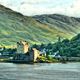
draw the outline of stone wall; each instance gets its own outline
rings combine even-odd
[[[19,42],[17,42],[17,54],[22,54],[24,49],[22,44]]]
[[[34,62],[38,60],[37,59],[40,55],[39,49],[38,51],[36,48],[33,48],[33,60]]]

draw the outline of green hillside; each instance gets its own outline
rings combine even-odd
[[[54,28],[62,32],[64,32],[74,35],[72,34],[76,34],[80,32],[80,18],[71,17],[63,15],[56,14],[52,14],[50,15],[39,15],[32,17],[34,18],[39,22],[45,24],[46,24],[52,28]]]
[[[1,5],[0,6],[0,45],[15,45],[17,41],[24,40],[25,40],[29,42],[32,44],[38,43],[36,44],[43,43],[47,43],[56,41],[58,35],[64,38],[70,38],[75,34],[79,33],[80,29],[80,19],[78,18],[73,18],[61,15],[46,15],[36,16],[32,17],[24,16],[21,14],[17,12],[13,11],[12,10],[5,7]]]

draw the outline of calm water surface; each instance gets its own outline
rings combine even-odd
[[[0,63],[0,80],[80,80],[80,63],[73,63],[63,64],[59,63],[49,64],[44,64],[46,63],[40,64],[41,63],[32,65],[24,64],[20,64],[6,63]]]

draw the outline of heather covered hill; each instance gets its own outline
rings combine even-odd
[[[25,16],[19,13],[12,10],[1,5],[0,6],[0,45],[13,45],[17,43],[15,42],[22,40],[26,40],[32,44],[36,43],[38,44],[42,43],[46,43],[53,42],[57,40],[57,35],[59,35],[64,38],[70,38],[75,34],[79,33],[80,31],[80,19],[78,18],[74,18],[66,16],[60,15],[54,14],[56,15],[44,15],[31,17]]]
[[[71,17],[63,15],[57,14],[52,14],[48,15],[37,15],[32,18],[34,18],[39,22],[47,25],[51,27],[52,28],[54,28],[60,31],[65,32],[71,34],[76,34],[80,32],[80,18]]]

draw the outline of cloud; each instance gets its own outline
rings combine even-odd
[[[51,14],[58,13],[67,14],[66,10],[67,12],[70,7],[71,2],[70,4],[69,2],[71,1],[69,0],[64,0],[66,1],[60,0],[59,1],[53,0],[34,0],[36,1],[32,0],[23,0],[20,7],[20,12],[21,12],[26,15],[27,14],[28,15],[32,15],[45,14]],[[68,5],[69,7],[67,7]],[[71,0],[72,1],[74,0]]]
[[[18,5],[16,1],[18,0],[0,0],[0,4],[1,4],[12,9],[17,11],[18,9]]]
[[[72,16],[75,16],[80,17],[80,0],[74,0],[73,4],[72,5],[65,8],[65,14]]]
[[[69,15],[72,16],[80,16],[80,0],[57,0],[59,1],[55,0],[0,0],[0,4],[4,4],[3,5],[8,7],[16,11],[20,12],[25,15],[31,15],[46,14],[52,14],[56,13]]]
[[[64,11],[64,9],[59,7],[51,8],[41,7],[37,7],[29,4],[25,5],[27,4],[20,6],[20,12],[21,12],[26,15],[26,14],[29,15],[34,15],[43,14],[47,14],[58,13],[62,13],[60,12]]]

